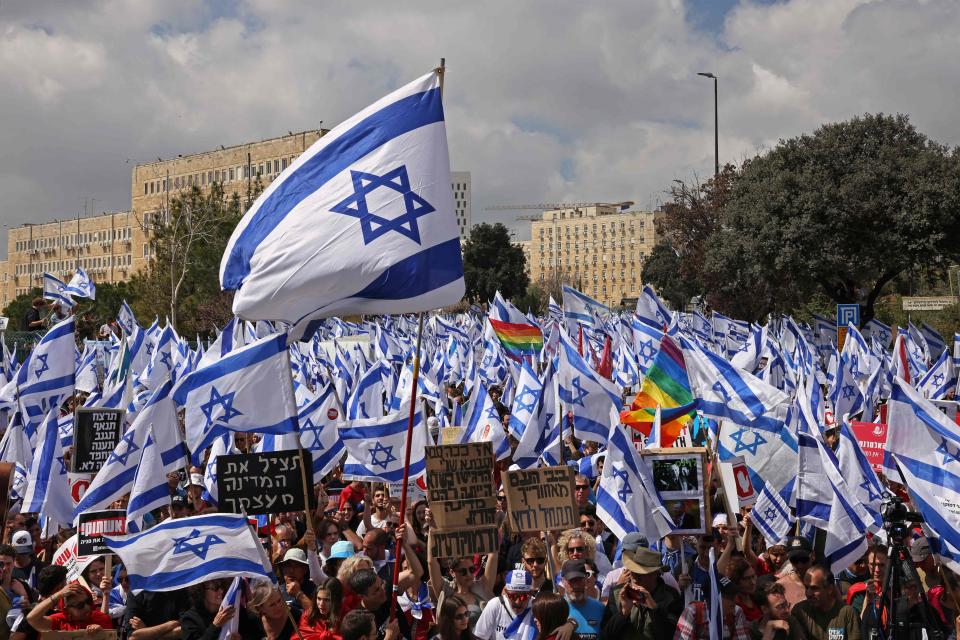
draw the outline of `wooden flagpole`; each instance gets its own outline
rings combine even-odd
[[[407,495],[409,479],[409,472],[414,422],[417,409],[416,397],[420,367],[420,354],[424,322],[424,312],[419,313],[418,330],[413,364],[412,389],[406,437],[405,453],[398,530],[405,523],[405,514],[407,503]],[[392,583],[392,592],[389,619],[393,620],[396,614],[397,598],[397,588],[402,559],[401,558],[402,544],[396,550]]]

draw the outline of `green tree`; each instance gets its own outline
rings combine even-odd
[[[149,269],[133,278],[130,284],[134,299],[130,304],[139,318],[166,317],[181,335],[207,334],[214,324],[223,325],[231,316],[232,295],[221,292],[219,285],[219,264],[229,237],[243,213],[240,197],[235,193],[226,197],[221,184],[214,183],[205,194],[196,187],[171,199],[168,211],[156,217],[156,223],[151,229],[151,259]]]
[[[874,306],[884,287],[900,274],[920,264],[939,270],[960,257],[960,247],[955,240],[960,229],[960,157],[916,130],[906,116],[866,115],[844,122],[824,125],[812,134],[781,141],[771,152],[745,162],[722,209],[721,227],[709,237],[703,269],[715,275],[722,296],[749,308],[752,320],[769,311],[788,312],[799,307],[819,290],[836,303],[861,303],[863,324],[875,316]]]
[[[43,296],[42,288],[35,287],[30,290],[17,296],[8,302],[7,306],[3,310],[3,316],[8,317],[8,331],[21,331],[23,319],[27,311],[31,306],[34,298]]]
[[[487,302],[493,298],[498,289],[505,298],[518,298],[525,293],[530,280],[525,270],[525,260],[522,249],[512,243],[506,226],[500,223],[493,224],[481,223],[472,228],[469,239],[464,243],[463,254],[466,299],[475,302]]]
[[[673,308],[681,310],[685,309],[690,300],[698,291],[696,285],[686,278],[681,267],[682,260],[672,246],[666,242],[659,242],[652,250],[644,261],[641,273],[642,282],[654,286],[661,297],[670,302]]]

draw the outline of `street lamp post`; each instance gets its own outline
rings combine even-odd
[[[697,75],[712,79],[714,84],[714,99],[715,133],[715,178],[717,178],[719,174],[719,157],[718,134],[718,100],[717,77],[713,73],[705,72],[698,72]]]

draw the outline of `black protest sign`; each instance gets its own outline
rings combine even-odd
[[[504,489],[506,494],[508,511],[514,530],[523,532],[536,531],[547,531],[579,527],[579,513],[575,503],[574,492],[574,470],[568,466],[554,466],[523,470],[507,471],[504,477]]]
[[[216,457],[216,466],[219,510],[223,512],[240,513],[256,515],[306,510],[308,489],[304,482],[304,460],[298,450],[226,455]]]
[[[103,541],[103,535],[124,535],[126,531],[126,512],[122,510],[104,510],[106,511],[85,512],[78,514],[77,535],[77,556],[95,556],[113,553],[105,545]]]
[[[492,444],[488,442],[439,445],[426,447],[427,494],[435,525],[430,532],[430,543],[435,557],[455,557],[477,553],[484,554],[497,549],[496,502],[493,479],[494,461]]]
[[[105,464],[116,447],[123,433],[123,425],[124,411],[112,409],[78,408],[75,413],[72,464],[72,472],[94,474]]]
[[[433,558],[460,558],[479,554],[484,555],[498,550],[498,528],[493,526],[451,531],[438,531],[431,528],[429,535],[432,554]]]

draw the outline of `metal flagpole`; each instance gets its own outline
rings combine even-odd
[[[424,312],[419,313],[418,331],[414,356],[412,383],[412,389],[406,437],[405,453],[398,529],[403,526],[405,519],[412,440],[412,435],[415,416],[417,409],[416,396],[420,367],[420,353],[424,322]],[[401,559],[402,543],[396,550],[392,583],[393,587],[390,608],[390,619],[394,618],[396,613],[398,580],[401,567]]]

